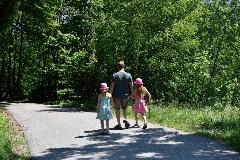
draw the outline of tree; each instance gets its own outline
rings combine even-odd
[[[16,14],[18,5],[20,1],[21,0],[1,0],[0,3],[0,31],[6,28],[7,25],[11,20],[14,16]]]

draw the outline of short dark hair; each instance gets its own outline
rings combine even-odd
[[[118,68],[120,69],[125,68],[125,66],[124,61],[119,61],[117,65]]]

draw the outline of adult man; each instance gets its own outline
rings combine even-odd
[[[123,121],[125,124],[125,128],[129,128],[130,125],[127,119],[128,102],[129,94],[129,89],[132,88],[133,84],[132,75],[124,71],[125,67],[124,61],[119,61],[117,65],[118,72],[114,74],[113,73],[113,78],[110,89],[110,93],[112,94],[114,103],[114,106],[116,114],[117,123],[119,123],[113,128],[118,129],[122,129],[120,121],[120,110],[122,107],[123,111],[123,115],[124,119]]]

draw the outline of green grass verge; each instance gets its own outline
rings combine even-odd
[[[218,141],[228,144],[240,152],[240,112],[240,108],[236,107],[228,106],[221,106],[221,105],[213,107],[208,106],[206,107],[200,107],[182,106],[175,104],[169,105],[151,105],[150,115],[147,112],[148,121],[170,127],[177,128],[177,129],[206,136]],[[129,112],[131,117],[133,117],[133,113]],[[128,108],[131,110],[131,107]],[[149,117],[150,116],[150,120]]]
[[[22,129],[17,124],[11,117],[8,113],[1,108],[0,109],[0,155],[0,159],[7,160],[29,160],[30,158],[30,152],[27,146],[27,144],[26,140],[25,140],[22,132],[20,130]]]

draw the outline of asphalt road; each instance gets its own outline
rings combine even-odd
[[[99,135],[100,124],[96,117],[96,113],[90,112],[85,112],[74,109],[61,109],[56,106],[28,103],[10,103],[6,105],[7,110],[11,112],[20,125],[22,125],[31,150],[33,160],[40,160],[47,159],[51,160],[68,159],[131,159],[153,159],[176,160],[240,160],[240,154],[234,151],[228,146],[214,141],[207,138],[187,133],[153,124],[148,124],[149,128],[145,130],[138,128],[133,128],[121,130],[111,130],[110,136],[103,136]],[[114,119],[110,121],[110,127],[112,127],[116,124],[116,120]],[[133,121],[130,122],[133,126]]]

